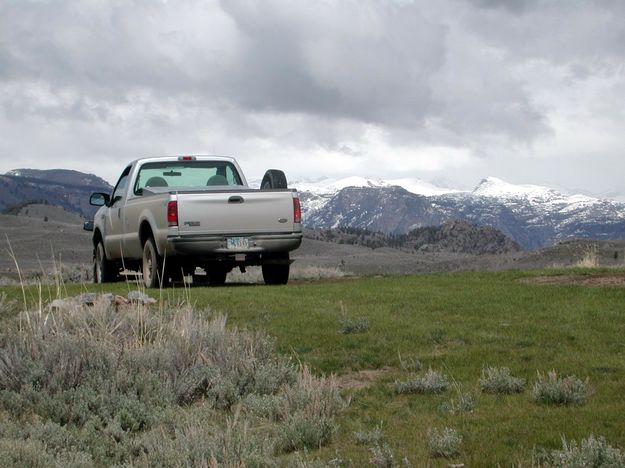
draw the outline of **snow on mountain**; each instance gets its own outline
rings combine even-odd
[[[571,204],[595,203],[598,199],[581,194],[567,195],[548,187],[533,185],[528,185],[512,184],[494,177],[488,177],[481,181],[479,185],[472,191],[473,195],[492,197],[501,199],[508,198],[523,198],[532,203]]]
[[[428,196],[457,192],[459,190],[438,187],[428,182],[415,178],[383,179],[375,179],[355,176],[340,179],[326,178],[319,179],[312,181],[294,181],[288,185],[296,187],[299,191],[313,193],[319,195],[324,195],[333,194],[347,187],[384,187],[399,186],[414,194]]]

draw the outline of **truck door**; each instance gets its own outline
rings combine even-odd
[[[123,172],[115,187],[112,195],[110,204],[107,210],[106,218],[105,233],[104,237],[105,241],[105,249],[108,258],[115,259],[122,257],[122,240],[123,230],[124,208],[126,202],[128,179],[131,166],[129,166]]]

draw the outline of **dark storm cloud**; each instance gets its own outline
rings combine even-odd
[[[332,117],[342,117],[386,125],[416,125],[435,107],[429,82],[431,75],[443,65],[446,27],[426,19],[415,5],[396,5],[384,2],[294,2],[298,5],[285,7],[284,2],[266,2],[261,6],[239,1],[224,1],[221,6],[233,19],[243,39],[236,67],[231,97],[243,106],[259,110],[312,113]]]

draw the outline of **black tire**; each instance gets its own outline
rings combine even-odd
[[[93,280],[97,284],[115,282],[118,278],[118,270],[113,262],[112,262],[107,259],[105,249],[102,241],[100,240],[96,245],[94,251]]]
[[[266,171],[261,183],[261,189],[265,190],[270,189],[287,189],[287,182],[286,177],[283,171],[274,169],[271,169]]]
[[[157,288],[165,285],[165,281],[161,281],[163,262],[156,249],[155,243],[152,237],[149,237],[146,241],[144,245],[142,260],[142,267],[143,281],[146,288]]]
[[[262,273],[264,281],[266,285],[286,285],[288,282],[290,271],[290,264],[267,264],[262,266]]]

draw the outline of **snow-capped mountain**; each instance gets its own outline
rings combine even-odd
[[[357,227],[390,233],[404,233],[419,227],[440,224],[453,219],[461,219],[480,225],[490,225],[504,232],[525,248],[539,248],[568,238],[625,239],[625,203],[575,194],[566,194],[551,188],[534,185],[515,185],[493,177],[484,178],[473,191],[463,191],[439,187],[417,179],[380,180],[355,177],[337,180],[324,179],[314,182],[292,182],[291,186],[298,188],[302,200],[305,225],[316,228],[329,228],[341,226]]]

